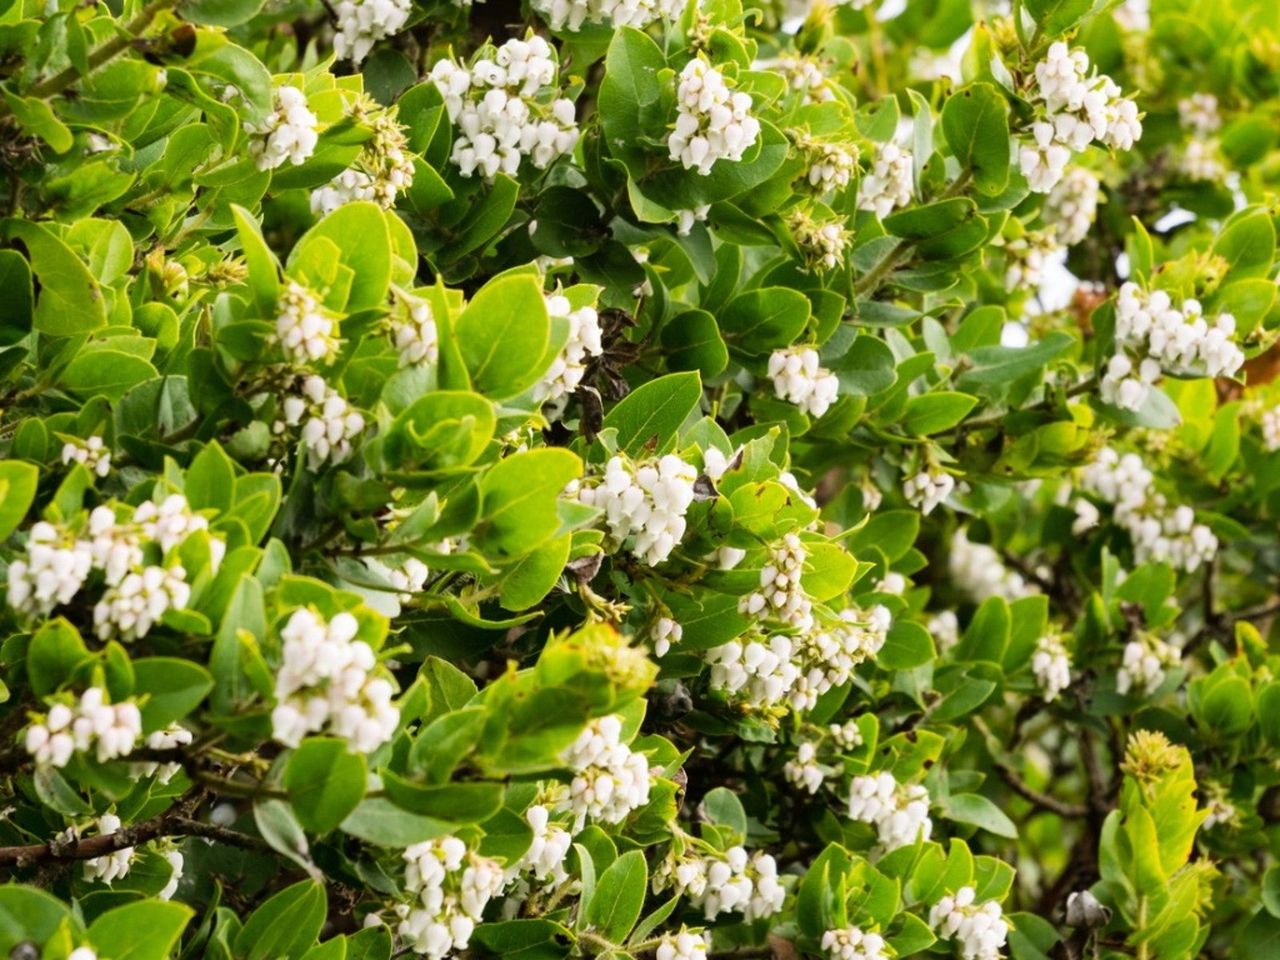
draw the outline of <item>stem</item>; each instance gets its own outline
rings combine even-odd
[[[88,72],[92,72],[123,52],[144,32],[159,13],[176,5],[181,0],[151,0],[120,32],[94,49],[87,58]],[[27,92],[27,96],[43,99],[48,99],[63,92],[83,78],[75,66],[70,66],[33,87]],[[0,120],[12,114],[7,102],[0,102]]]
[[[1082,818],[1089,812],[1086,806],[1063,801],[1030,787],[1021,777],[1011,764],[990,747],[990,741],[995,740],[991,730],[982,718],[976,715],[971,719],[975,727],[988,743],[988,752],[991,756],[993,763],[1002,777],[1014,792],[1038,807],[1066,818]]]

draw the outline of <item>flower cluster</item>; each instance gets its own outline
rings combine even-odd
[[[1047,634],[1039,639],[1032,655],[1031,664],[1036,682],[1046,702],[1053,702],[1071,683],[1071,662],[1062,637],[1056,634]]]
[[[877,217],[884,218],[896,208],[910,204],[913,193],[913,158],[909,151],[893,143],[885,143],[877,148],[869,170],[863,175],[859,184],[857,204],[860,210],[874,211]]]
[[[681,72],[677,94],[677,119],[667,141],[671,159],[682,164],[685,169],[696,169],[700,174],[707,175],[718,160],[739,161],[760,135],[760,123],[749,113],[753,103],[749,94],[732,91],[722,73],[699,57],[689,62]]]
[[[101,436],[93,435],[82,441],[77,439],[69,440],[64,444],[61,457],[64,464],[75,462],[82,464],[92,473],[101,478],[105,477],[109,474],[111,465],[111,451]]]
[[[1081,469],[1081,485],[1086,491],[1112,505],[1114,521],[1129,533],[1137,563],[1164,562],[1191,573],[1217,553],[1218,539],[1207,526],[1195,522],[1195,511],[1185,503],[1171,509],[1163,494],[1154,490],[1154,476],[1136,453],[1119,454],[1114,448],[1106,447],[1099,451],[1093,462]]]
[[[891,625],[891,616],[887,608],[877,605],[868,611],[852,608],[842,611],[837,620],[827,628],[812,628],[800,634],[795,640],[794,656],[799,675],[789,697],[796,710],[811,710],[823,694],[848,682],[856,665],[875,656],[883,646]]]
[[[300,366],[316,362],[327,363],[332,361],[339,348],[336,319],[325,311],[318,299],[306,288],[294,281],[288,281],[278,300],[275,335],[287,360]]]
[[[29,617],[47,615],[58,605],[70,602],[78,592],[94,566],[94,559],[86,542],[77,540],[71,532],[60,526],[41,520],[33,525],[28,534],[25,559],[15,559],[8,567],[7,602],[14,610]]]
[[[945,654],[959,644],[960,636],[959,620],[954,610],[941,610],[931,616],[926,625],[928,631],[932,637],[940,654]]]
[[[802,105],[832,101],[835,97],[830,83],[820,64],[812,56],[787,56],[769,60],[757,60],[752,69],[775,71],[785,77],[791,90],[802,95],[801,100]]]
[[[1101,384],[1102,395],[1107,401],[1125,409],[1138,410],[1146,399],[1150,384],[1156,382],[1167,369],[1192,371],[1207,377],[1233,376],[1243,364],[1244,354],[1234,341],[1235,319],[1230,313],[1220,313],[1211,326],[1205,318],[1198,300],[1188,298],[1175,308],[1169,294],[1163,290],[1145,291],[1133,282],[1122,285],[1116,300],[1115,333],[1115,353],[1108,362]]]
[[[707,960],[709,945],[704,935],[699,931],[682,926],[678,932],[664,934],[660,939],[655,951],[655,960]]]
[[[592,720],[562,756],[565,765],[575,773],[561,806],[575,815],[578,831],[588,819],[609,824],[622,822],[632,811],[648,803],[650,790],[650,772],[647,759],[621,741],[622,719],[614,714]]]
[[[105,762],[130,754],[142,736],[141,715],[137,704],[129,700],[112,705],[102,687],[89,687],[75,704],[55,703],[43,719],[27,727],[24,743],[26,749],[40,766],[64,767],[75,753],[87,753],[92,750],[98,762]]]
[[[851,235],[839,219],[815,220],[811,214],[803,210],[797,210],[787,217],[787,223],[798,248],[804,256],[806,263],[810,269],[822,271],[834,270],[842,263]]]
[[[740,612],[762,619],[771,618],[802,630],[813,624],[812,604],[801,583],[807,554],[803,542],[796,533],[787,533],[770,547],[768,557],[759,574],[759,589],[740,598],[737,605]]]
[[[309,469],[317,472],[327,462],[338,464],[348,459],[352,451],[352,442],[365,430],[364,416],[352,408],[347,401],[319,375],[309,375],[299,379],[297,392],[285,396],[282,405],[283,418],[273,425],[273,432],[280,436],[289,428],[301,427],[300,436],[307,449]]]
[[[83,875],[86,882],[101,881],[109,884],[126,876],[129,872],[134,852],[134,847],[125,847],[111,852],[102,856],[85,860],[83,866]],[[120,819],[115,813],[106,813],[97,819],[98,834],[105,836],[118,832],[123,825]]]
[[[946,895],[930,909],[929,922],[941,938],[956,941],[963,960],[997,960],[1009,932],[1009,923],[1003,918],[1000,904],[993,900],[979,905],[975,903],[975,889],[965,885],[953,895]]]
[[[169,609],[180,610],[186,608],[191,596],[191,587],[186,581],[186,571],[180,564],[167,567],[151,566],[129,572],[119,583],[108,587],[94,608],[95,631],[101,640],[107,640],[115,637],[127,642],[143,638]]]
[[[1259,416],[1264,445],[1267,451],[1272,452],[1280,449],[1280,406],[1273,406],[1264,410]]]
[[[783,772],[787,781],[811,794],[816,794],[826,780],[827,770],[818,760],[818,746],[815,742],[806,740],[798,744],[795,756],[786,762]]]
[[[551,812],[546,805],[534,804],[525,811],[525,818],[532,831],[533,839],[528,849],[509,874],[528,875],[539,882],[550,885],[558,884],[568,878],[564,863],[572,844],[572,835],[561,826],[551,821]]]
[[[1017,599],[1031,592],[1022,576],[1005,565],[997,551],[989,545],[969,540],[963,528],[957,530],[951,541],[949,563],[951,579],[957,588],[977,602],[981,602],[991,596],[1001,596],[1008,600]]]
[[[490,900],[500,894],[504,885],[504,873],[498,862],[468,851],[466,844],[455,836],[444,836],[413,845],[404,851],[406,890],[415,897],[412,903],[399,905],[396,912],[402,917],[397,931],[417,954],[438,960],[467,947],[472,933]]]
[[[426,564],[416,557],[409,556],[393,566],[377,558],[367,558],[365,562],[370,570],[388,582],[396,591],[401,602],[409,602],[415,594],[422,591],[430,572]]]
[[[922,836],[927,840],[932,834],[932,822],[929,816],[929,794],[923,785],[900,784],[891,773],[885,771],[878,774],[855,776],[850,783],[848,803],[848,817],[875,826],[880,844],[887,852],[915,842]]]
[[[843,189],[849,184],[858,162],[857,148],[851,149],[838,143],[813,138],[806,134],[799,134],[796,138],[796,145],[804,154],[807,164],[805,179],[813,190],[820,195]]]
[[[429,77],[443,96],[448,114],[457,129],[450,158],[465,178],[478,172],[489,181],[501,172],[515,177],[526,158],[537,169],[546,169],[554,160],[573,151],[579,137],[572,101],[561,98],[546,103],[538,97],[543,88],[556,85],[558,69],[553,50],[542,37],[530,36],[524,40],[512,38],[496,49],[492,58],[480,58],[468,69],[447,58],[436,62]]]
[[[436,362],[438,358],[438,330],[430,304],[424,299],[413,297],[402,297],[397,300],[396,306],[389,321],[391,334],[398,352],[398,364],[401,368]]]
[[[597,312],[592,306],[585,305],[575,310],[566,296],[558,294],[545,297],[548,312],[553,320],[562,319],[567,323],[569,334],[567,341],[540,382],[534,387],[534,398],[537,402],[550,405],[556,411],[562,410],[569,396],[579,387],[586,372],[588,359],[600,356],[603,352],[602,335]]]
[[[312,155],[318,143],[317,118],[308,108],[305,94],[296,87],[285,85],[274,90],[274,110],[261,125],[246,124],[246,129],[251,135],[249,148],[259,170],[273,170],[288,162],[295,166],[303,163]]]
[[[1167,670],[1177,667],[1182,659],[1177,648],[1159,638],[1149,634],[1144,634],[1126,643],[1122,657],[1122,664],[1117,672],[1116,685],[1118,693],[1127,694],[1132,690],[1141,695],[1150,695],[1164,682]]]
[[[773,383],[776,396],[798,406],[804,412],[816,418],[822,417],[838,397],[840,386],[838,378],[821,365],[817,350],[807,346],[794,346],[772,352],[768,364],[768,374]]]
[[[955,487],[955,478],[944,470],[931,466],[907,478],[903,484],[903,493],[908,502],[923,514],[928,515],[951,495]]]
[[[390,703],[395,690],[387,679],[371,675],[376,666],[376,656],[370,645],[356,638],[360,624],[351,613],[339,613],[327,622],[308,608],[295,610],[279,633],[283,642],[275,693],[278,702],[271,715],[274,739],[286,745],[297,746],[306,735],[326,730],[348,741],[352,750],[367,754],[392,737],[399,722],[399,710]]]
[[[1142,135],[1142,126],[1136,103],[1120,95],[1120,88],[1106,75],[1090,74],[1089,58],[1082,48],[1071,49],[1060,40],[1051,46],[1044,61],[1036,65],[1036,96],[1044,110],[1044,118],[1034,124],[1032,130],[1034,142],[1023,146],[1020,153],[1020,167],[1034,192],[1049,193],[1063,177],[1072,154],[1083,151],[1095,140],[1112,149],[1129,150]]]
[[[193,742],[193,732],[183,727],[175,724],[149,734],[144,742],[147,749],[160,751],[171,750],[188,745]],[[131,770],[135,776],[145,777],[156,776],[161,784],[167,784],[181,768],[181,763],[149,760],[131,764]]]
[[[723,914],[741,912],[746,922],[773,915],[782,909],[786,891],[778,881],[776,862],[771,855],[760,852],[750,854],[740,845],[721,852],[709,852],[702,856],[683,858],[665,865],[664,872],[655,879],[655,884],[671,884],[678,894],[688,896],[692,905],[703,910],[705,918],[710,921]]]
[[[377,42],[400,31],[406,23],[411,10],[410,0],[339,0],[333,7],[336,30],[333,42],[334,53],[340,59],[349,59],[358,66]]]
[[[1086,238],[1097,217],[1097,208],[1101,198],[1101,182],[1095,174],[1082,167],[1075,166],[1069,168],[1063,177],[1048,193],[1043,210],[1043,218],[1055,231],[1057,240],[1064,246],[1073,246]]]
[[[628,26],[641,29],[661,18],[676,21],[684,10],[684,3],[679,0],[536,0],[534,7],[547,18],[553,30],[579,31],[584,24],[601,24],[611,26],[615,29]]]
[[[653,462],[635,463],[619,455],[610,458],[603,478],[596,484],[571,485],[570,493],[575,492],[581,502],[601,509],[612,537],[649,565],[656,565],[666,560],[683,537],[686,529],[685,514],[693,501],[697,470],[674,454],[668,454]]]
[[[660,658],[666,656],[673,644],[678,644],[683,636],[683,630],[679,622],[669,617],[660,617],[654,624],[651,630],[651,636],[653,643],[654,655]]]
[[[413,184],[414,168],[404,130],[391,111],[379,113],[372,121],[373,135],[364,145],[353,166],[345,170],[326,185],[313,190],[310,201],[313,213],[324,215],[347,203],[358,201],[374,202],[386,209],[393,208],[399,195]]]
[[[1007,240],[1004,247],[1006,268],[1005,279],[1006,290],[1012,291],[1024,291],[1035,293],[1040,289],[1045,268],[1060,249],[1054,229],[1026,231],[1020,236]]]
[[[830,960],[889,960],[890,954],[886,952],[887,943],[879,933],[861,931],[858,927],[850,926],[845,928],[829,930],[824,933],[821,943],[822,948]]]

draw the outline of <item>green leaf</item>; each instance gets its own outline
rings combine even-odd
[[[908,399],[902,423],[905,430],[912,435],[931,435],[945,431],[959,424],[976,405],[978,401],[976,397],[966,394],[948,391],[935,391]]]
[[[501,809],[504,792],[501,784],[489,782],[467,782],[432,785],[416,784],[388,770],[383,770],[382,775],[386,794],[396,805],[417,815],[449,823],[476,823],[488,819]]]
[[[78,631],[66,620],[60,617],[44,623],[33,637],[27,650],[26,669],[32,692],[37,697],[48,696],[69,680],[77,667],[91,656]]]
[[[617,430],[618,449],[634,458],[663,455],[674,449],[681,425],[698,407],[701,396],[701,381],[696,371],[671,374],[651,380],[633,391],[613,408],[604,419],[603,427]]]
[[[88,332],[106,325],[107,319],[103,294],[97,283],[84,264],[64,242],[40,224],[27,221],[10,219],[3,222],[5,236],[19,240],[26,248],[32,271],[39,282],[40,288],[33,319],[34,329],[51,336],[64,337]]]
[[[1016,826],[994,803],[982,795],[970,793],[952,794],[944,802],[945,815],[952,821],[974,825],[995,835],[1017,840],[1018,834]]]
[[[304,880],[289,887],[271,897],[251,914],[235,939],[234,945],[237,956],[249,960],[290,960],[302,957],[316,942],[326,917],[326,899],[323,885],[310,880]]]
[[[1002,193],[1008,183],[1011,151],[1009,136],[1008,108],[1004,98],[991,83],[973,83],[953,93],[946,98],[941,114],[941,128],[952,151],[963,167],[972,169],[974,182],[980,192],[992,196]]]
[[[926,629],[919,624],[906,620],[896,620],[891,627],[884,644],[876,658],[878,664],[886,669],[895,670],[907,670],[931,662],[936,655],[931,637]]]
[[[294,811],[304,827],[312,832],[323,834],[335,829],[357,807],[364,795],[367,775],[364,755],[350,753],[345,739],[313,737],[304,740],[291,754],[284,770],[283,783]]]
[[[194,913],[191,908],[181,903],[170,901],[146,900],[112,909],[100,916],[89,926],[88,939],[99,955],[117,960],[167,960]]]
[[[1228,277],[1233,281],[1248,277],[1259,277],[1269,275],[1276,248],[1276,231],[1270,215],[1263,209],[1247,208],[1232,217],[1214,242],[1211,253],[1224,258],[1229,266]]]
[[[66,153],[74,144],[74,138],[70,130],[56,115],[47,102],[35,97],[20,97],[6,91],[5,99],[14,117],[26,132],[43,140],[56,153]]]
[[[35,465],[17,460],[0,460],[0,541],[6,539],[21,523],[34,500],[39,478],[39,470]]]
[[[29,940],[41,945],[51,938],[58,927],[69,915],[69,910],[62,902],[44,891],[33,887],[11,883],[0,887],[0,955],[11,956],[18,945]]]
[[[185,0],[182,10],[184,19],[197,23],[223,27],[237,26],[253,18],[263,6],[263,0]]]
[[[456,320],[454,327],[459,351],[476,390],[494,400],[501,400],[521,394],[538,382],[544,372],[535,361],[545,353],[550,336],[550,320],[538,278],[527,274],[500,277],[481,288]]]
[[[29,334],[32,328],[34,309],[34,293],[30,266],[25,258],[15,250],[0,250],[0,289],[5,290],[5,296],[0,301],[0,347],[9,346],[21,340]]]
[[[811,310],[810,301],[799,291],[783,287],[768,287],[747,291],[734,298],[719,314],[720,327],[730,347],[748,356],[758,356],[789,345],[797,338],[808,322]]]
[[[989,386],[1011,382],[1043,368],[1051,361],[1062,355],[1074,345],[1076,339],[1069,334],[1053,331],[1041,340],[1024,347],[1013,347],[997,346],[976,348],[968,354],[971,366],[959,375],[957,383],[962,388],[978,385]]]
[[[518,612],[533,607],[543,600],[556,585],[568,561],[573,539],[572,534],[567,533],[546,542],[517,562],[502,579],[499,595],[500,603],[505,609]]]
[[[648,886],[648,870],[643,851],[633,850],[619,857],[599,877],[589,904],[585,907],[587,922],[602,936],[611,942],[622,944],[640,916]]]
[[[214,682],[209,672],[197,664],[185,659],[153,657],[134,661],[135,692],[147,695],[141,709],[144,730],[150,732],[164,727],[185,717],[200,704],[213,688]]]
[[[1054,39],[1076,26],[1091,10],[1095,4],[1095,0],[1026,0],[1026,8],[1037,23],[1043,36],[1049,39]]]
[[[238,240],[247,265],[249,286],[256,314],[262,318],[274,317],[279,296],[279,267],[275,257],[263,238],[259,224],[247,210],[233,204],[231,210],[236,227]]]
[[[668,369],[675,371],[697,371],[705,378],[715,377],[724,371],[728,364],[729,354],[714,316],[703,310],[687,310],[674,317],[662,328],[661,341]]]
[[[475,536],[475,542],[480,548],[500,556],[515,557],[531,551],[556,533],[560,525],[556,504],[566,485],[572,480],[581,476],[582,466],[577,456],[563,448],[539,448],[518,453],[500,461],[486,473],[481,483],[482,519]]]
[[[61,380],[63,386],[71,393],[85,399],[100,395],[117,402],[127,391],[140,384],[157,377],[157,370],[147,359],[118,350],[102,349],[78,354],[63,372]]]
[[[392,273],[391,239],[385,215],[376,204],[361,201],[344,204],[317,223],[300,239],[291,254],[287,266],[291,268],[300,261],[304,262],[312,245],[330,241],[339,250],[339,263],[352,271],[354,277],[346,303],[329,305],[350,312],[381,307],[386,301]]]

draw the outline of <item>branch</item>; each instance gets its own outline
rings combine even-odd
[[[259,838],[233,830],[193,819],[182,808],[190,804],[179,804],[180,809],[162,814],[111,833],[69,842],[55,840],[48,843],[20,846],[0,847],[0,863],[22,867],[45,861],[81,861],[97,858],[159,838],[194,836],[245,848],[267,850],[269,845]]]
[[[1087,815],[1089,809],[1085,806],[1063,801],[1030,787],[1007,760],[990,748],[989,742],[996,739],[984,720],[977,715],[971,719],[975,727],[988,742],[988,751],[996,768],[1011,789],[1035,806],[1067,818],[1081,818]]]
[[[120,32],[94,49],[86,60],[89,74],[123,52],[146,30],[157,15],[164,10],[177,5],[180,0],[151,0]],[[72,65],[31,88],[25,95],[43,100],[58,95],[85,77]],[[12,111],[6,101],[0,101],[0,120],[11,115]]]

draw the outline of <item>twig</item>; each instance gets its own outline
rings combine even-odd
[[[988,751],[996,768],[1011,789],[1016,793],[1036,806],[1067,818],[1083,818],[1089,811],[1088,807],[1059,800],[1028,785],[1008,761],[991,749],[988,742]],[[971,719],[975,727],[987,741],[995,740],[991,730],[981,717],[975,716]]]
[[[120,32],[94,49],[89,55],[87,60],[88,72],[83,76],[73,65],[29,89],[25,95],[41,99],[47,99],[61,93],[127,49],[151,23],[160,12],[176,5],[180,0],[152,0]],[[12,112],[6,101],[0,101],[0,119],[9,116]]]

